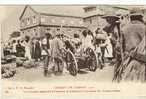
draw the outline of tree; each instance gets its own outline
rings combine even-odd
[[[20,36],[20,32],[19,31],[15,31],[10,34],[10,38],[20,37],[18,36]]]

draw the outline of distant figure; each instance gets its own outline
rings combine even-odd
[[[81,41],[82,41],[82,46],[81,44],[82,48],[80,48],[84,51],[83,52],[89,47],[92,48],[93,47],[92,44],[92,39],[93,39],[91,35],[88,34],[89,30],[84,30],[82,33],[83,37]]]
[[[45,60],[44,61],[44,76],[47,76],[48,74],[48,67],[50,63],[50,59],[51,55],[50,50],[50,42],[52,35],[50,33],[46,33],[45,36],[42,41],[42,55]]]
[[[17,57],[24,57],[25,55],[25,50],[24,46],[21,45],[20,40],[17,41],[16,49],[17,53],[16,54]]]
[[[94,49],[93,42],[93,33],[89,30],[88,29],[87,34],[88,46],[89,47],[93,49]]]
[[[39,61],[41,58],[41,45],[39,41],[39,38],[36,38],[35,41],[35,46],[34,53],[34,57],[35,61]]]
[[[104,54],[107,43],[106,45],[105,42],[107,36],[105,32],[103,31],[101,30],[103,29],[97,28],[98,29],[94,32],[96,33],[94,44],[95,42],[94,46],[95,44],[96,54],[97,52],[98,61],[99,65],[98,63],[100,69],[102,69],[104,66]]]
[[[30,38],[31,37],[27,36],[26,35],[25,40],[23,44],[25,48],[25,57],[28,58],[29,61],[31,59],[31,55],[30,44]]]
[[[1,42],[1,59],[5,58],[4,57],[4,44],[5,43]]]
[[[105,49],[104,57],[108,59],[110,62],[112,60],[113,56],[113,50],[111,42],[111,34],[108,34],[108,37],[107,37],[105,42],[107,45]]]
[[[80,46],[81,44],[81,40],[78,34],[74,34],[73,42],[74,42],[75,47],[76,51],[75,49],[76,53],[80,53],[80,48],[81,50]]]
[[[96,31],[96,42],[100,43],[99,44],[99,46],[101,50],[101,61],[103,67],[105,62],[104,61],[105,56],[104,58],[105,54],[105,50],[107,50],[107,46],[106,41],[107,37],[107,33],[100,28],[99,27]]]
[[[12,54],[15,55],[16,55],[16,43],[17,45],[16,40],[13,40],[12,43]]]
[[[51,54],[52,60],[54,63],[54,73],[57,74],[61,74],[63,71],[63,63],[61,51],[64,46],[63,41],[61,39],[61,34],[57,34],[51,42],[50,45],[51,43]]]
[[[41,42],[42,50],[41,54],[43,58],[44,60],[45,58],[49,53],[50,55],[50,44],[51,34],[50,33],[46,33],[44,38],[43,38]]]

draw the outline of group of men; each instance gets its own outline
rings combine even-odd
[[[110,42],[110,35],[106,35],[108,34],[101,30],[103,29],[98,28],[94,37],[93,33],[90,30],[86,29],[83,32],[82,30],[82,35],[76,34],[75,32],[74,37],[65,37],[65,35],[61,33],[56,33],[58,34],[53,37],[52,36],[50,33],[47,33],[46,36],[43,41],[44,41],[43,46],[44,44],[43,50],[48,53],[47,54],[45,60],[44,71],[44,75],[47,76],[48,74],[49,73],[53,71],[55,74],[59,74],[63,72],[63,68],[65,71],[65,64],[63,64],[63,60],[64,62],[62,55],[63,54],[62,51],[63,48],[67,50],[69,50],[76,56],[83,56],[80,54],[83,54],[89,46],[91,48],[96,51],[98,61],[100,69],[102,69],[104,66],[104,58],[105,53],[108,54],[110,53],[110,55],[106,57],[111,58],[113,57],[113,52],[108,49],[111,49],[112,51],[112,46]],[[100,34],[101,36],[102,34],[102,38],[98,38]],[[106,46],[110,46],[110,48],[108,47]]]
[[[131,10],[130,15],[130,22],[127,24],[121,27],[120,18],[116,16],[112,16],[104,17],[106,20],[110,25],[111,26],[103,28],[103,32],[104,30],[108,35],[110,38],[111,36],[110,40],[113,51],[112,57],[113,57],[117,60],[115,61],[114,62],[114,75],[113,80],[118,81],[134,81],[145,82],[146,80],[146,52],[145,54],[146,46],[145,42],[146,28],[145,23],[144,23],[142,11],[138,9],[139,10]],[[94,45],[94,38],[96,39],[96,35],[95,38],[90,31],[86,32],[83,31],[83,38],[85,38],[81,40],[81,49],[85,49],[87,47]],[[100,48],[101,52],[101,57],[98,57],[102,64],[103,63],[104,63],[103,55],[105,54],[105,48],[110,44],[105,43],[106,40],[103,40],[103,39],[101,35],[102,40],[99,39],[101,38],[97,38],[97,40],[101,40],[99,41],[97,41],[94,47],[98,47],[96,49]],[[54,43],[58,43],[56,47],[54,47],[54,50],[58,50],[56,48],[60,46],[59,40],[55,39]],[[104,34],[102,31],[99,30],[101,29],[97,29],[96,33],[98,36],[102,32],[102,36]],[[55,51],[55,55],[58,57],[60,53],[57,54]],[[56,38],[60,38],[59,36]]]

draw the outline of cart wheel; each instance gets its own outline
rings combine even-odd
[[[97,57],[93,49],[91,48],[87,48],[86,50],[86,54],[89,56],[87,61],[89,70],[92,71],[96,71],[97,67]]]
[[[66,58],[67,69],[68,69],[70,74],[74,76],[76,76],[78,71],[78,68],[77,63],[75,57],[71,51],[69,51],[71,50],[67,51]]]

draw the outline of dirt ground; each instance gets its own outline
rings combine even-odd
[[[16,68],[16,73],[13,77],[9,78],[5,78],[2,80],[18,81],[36,82],[54,82],[58,81],[61,82],[68,81],[66,82],[72,81],[70,82],[77,81],[87,81],[108,82],[112,82],[113,74],[113,66],[109,66],[107,63],[104,68],[101,71],[98,67],[97,70],[94,72],[92,72],[87,69],[81,69],[81,71],[75,76],[70,75],[68,71],[63,72],[63,74],[61,75],[55,76],[57,75],[51,74],[50,76],[46,77],[44,77],[43,72],[43,63],[40,63],[40,65],[34,68],[27,69],[23,67],[20,67]]]

